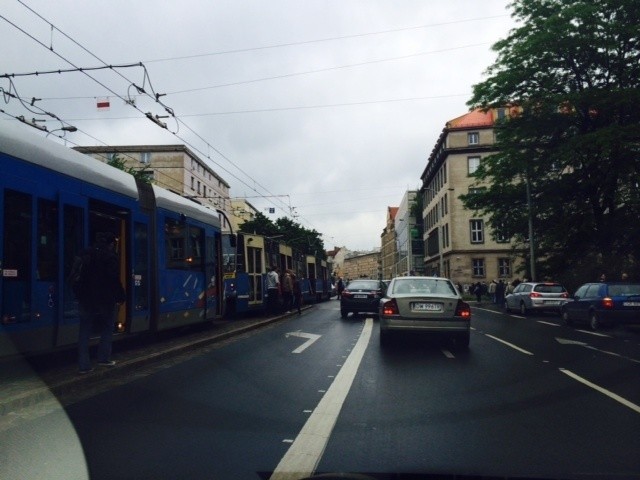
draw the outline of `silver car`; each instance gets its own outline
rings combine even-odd
[[[517,311],[524,315],[531,311],[550,311],[559,313],[562,307],[568,300],[569,295],[567,291],[561,284],[554,282],[524,282],[517,285],[513,292],[507,295],[504,302],[504,307],[508,312]]]
[[[463,301],[461,296],[451,281],[445,278],[435,277],[414,277],[397,277],[392,280],[387,289],[385,297],[380,300],[379,309],[380,343],[386,345],[392,332],[422,332],[443,333],[453,337],[456,341],[456,345],[465,349],[469,347],[471,310],[469,304]]]

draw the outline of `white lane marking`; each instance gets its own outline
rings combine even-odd
[[[551,322],[543,321],[538,320],[537,323],[539,323],[556,327],[560,327],[560,325],[556,323]]]
[[[640,414],[640,406],[631,402],[620,396],[583,378],[567,369],[560,368],[559,370],[563,373],[574,379],[595,390],[613,399]]]
[[[491,335],[489,334],[485,334],[486,336],[504,344],[516,350],[526,354],[529,355],[534,355],[534,354],[515,345],[499,338]]]
[[[304,478],[313,474],[325,449],[343,404],[350,389],[371,337],[373,322],[372,318],[367,318],[360,337],[355,347],[329,388],[276,468],[270,478],[272,480],[284,480]]]
[[[576,331],[591,335],[610,338],[612,337],[609,335],[596,332],[587,330],[577,329],[576,330]]]
[[[291,352],[294,353],[301,353],[312,344],[321,337],[321,335],[302,332],[300,330],[295,332],[290,332],[284,335],[287,339],[290,336],[305,338],[309,340]]]
[[[455,357],[450,351],[446,349],[441,349],[442,353],[448,358],[450,359],[454,359]]]
[[[560,344],[567,345],[575,345],[584,347],[601,353],[613,356],[627,360],[636,363],[640,363],[640,360],[625,356],[616,352],[599,349],[588,344],[584,342],[556,337],[556,339]]]

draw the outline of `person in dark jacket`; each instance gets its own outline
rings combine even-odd
[[[117,238],[111,233],[97,233],[95,245],[83,251],[76,260],[73,270],[80,270],[78,286],[76,292],[79,308],[80,319],[78,349],[79,373],[84,374],[93,370],[91,363],[89,349],[89,343],[92,327],[98,328],[100,334],[100,338],[97,355],[98,364],[102,366],[111,367],[116,364],[111,358],[113,333],[118,305],[124,303],[126,297],[125,292],[120,282],[119,259],[115,249]]]

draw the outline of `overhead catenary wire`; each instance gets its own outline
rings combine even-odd
[[[147,114],[137,107],[133,102],[129,102],[122,96],[118,94],[112,89],[108,87],[66,58],[60,54],[56,52],[52,45],[48,46],[8,19],[4,16],[0,14],[0,18],[4,20],[18,30],[38,44],[55,54],[59,58],[66,62],[114,95],[147,117]],[[190,142],[178,135],[177,132],[170,132],[194,150],[201,154],[235,178],[256,193],[260,193],[251,185],[246,182],[212,159],[209,155],[204,153]],[[180,122],[186,127],[208,146],[254,182],[254,184],[268,192],[268,190],[243,171],[228,158],[185,123]],[[109,65],[55,26],[50,22],[24,3],[19,0],[18,1],[24,6],[57,31],[105,65]],[[289,207],[282,201],[282,206],[273,205],[286,212]],[[119,72],[117,72],[123,79],[132,84],[132,82]],[[157,97],[153,99],[158,101]]]

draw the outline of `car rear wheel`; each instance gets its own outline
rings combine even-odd
[[[602,326],[602,325],[596,313],[591,311],[589,319],[589,327],[594,331],[599,330]]]
[[[562,310],[561,312],[561,316],[563,321],[565,325],[570,326],[574,323],[573,322],[570,318],[568,313],[566,310]]]
[[[455,338],[455,344],[456,348],[463,350],[467,350],[469,348],[470,340],[470,332],[464,332],[466,333],[458,334]]]
[[[385,346],[389,345],[390,341],[390,334],[388,331],[384,330],[381,329],[379,338],[380,344],[381,346]]]
[[[342,308],[341,309],[341,317],[343,318],[347,318],[348,315],[348,311],[346,309]]]
[[[519,308],[520,313],[522,316],[526,316],[527,314],[527,309],[523,301],[522,303],[521,301],[520,306],[520,310]]]
[[[508,303],[505,299],[504,303],[504,307],[505,311],[509,313],[511,312],[511,308],[510,308]]]

